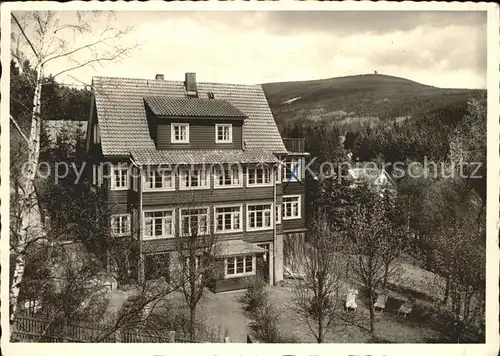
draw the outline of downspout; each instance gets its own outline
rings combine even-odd
[[[276,253],[277,249],[276,246],[277,228],[276,217],[277,219],[276,212],[277,193],[276,184],[276,174],[277,170],[273,168],[272,176],[273,188],[273,215],[272,213],[273,219],[273,272],[273,284],[276,285]],[[279,166],[278,164],[278,168],[279,170]]]
[[[138,218],[138,224],[139,228],[138,230],[139,252],[139,260],[138,277],[139,283],[142,283],[144,278],[143,267],[143,258],[142,253],[143,255],[142,236],[141,232],[142,230],[142,219],[143,209],[142,204],[143,200],[142,193],[143,186],[142,188],[143,178],[143,171],[142,166],[140,166],[134,161],[132,157],[129,157],[133,165],[138,168],[140,173],[140,177],[138,181],[139,207]]]

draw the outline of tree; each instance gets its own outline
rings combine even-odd
[[[446,276],[446,303],[438,306],[447,315],[451,316],[449,325],[445,328],[450,332],[451,339],[455,342],[460,342],[466,331],[476,331],[476,336],[484,323],[485,309],[486,265],[485,266],[486,250],[484,235],[477,231],[476,225],[470,223],[470,219],[460,217],[456,218],[440,228],[437,232],[435,246],[436,259],[440,269]]]
[[[340,292],[341,284],[341,275],[344,269],[343,260],[340,254],[341,246],[341,233],[335,230],[325,213],[319,213],[312,219],[308,232],[308,242],[301,245],[298,266],[302,279],[297,281],[294,291],[294,302],[299,315],[306,324],[318,343],[322,343],[327,332],[338,320],[343,308]]]
[[[374,332],[374,304],[376,300],[377,292],[380,292],[383,282],[388,280],[395,271],[396,263],[396,258],[388,259],[388,256],[400,256],[399,252],[394,250],[395,236],[389,232],[391,228],[390,222],[387,216],[387,203],[385,198],[374,192],[368,192],[365,196],[364,201],[358,203],[348,220],[349,221],[348,236],[346,243],[346,247],[349,253],[351,271],[357,276],[363,285],[368,299],[368,303],[370,322],[370,331]]]
[[[23,278],[25,266],[24,256],[31,241],[39,238],[43,233],[40,229],[41,224],[36,198],[35,181],[39,161],[41,125],[44,115],[42,108],[42,87],[45,81],[45,69],[48,64],[52,64],[62,59],[68,59],[75,64],[52,75],[53,79],[62,74],[77,69],[103,62],[117,60],[130,52],[137,45],[129,46],[123,46],[118,43],[130,29],[116,30],[110,25],[112,17],[108,16],[104,30],[100,33],[97,39],[76,47],[72,47],[62,34],[69,32],[82,36],[93,32],[83,13],[76,13],[76,22],[70,23],[64,23],[60,22],[61,12],[43,11],[41,12],[25,12],[12,14],[12,41],[11,54],[18,64],[24,64],[28,60],[33,66],[33,75],[27,78],[34,93],[32,102],[30,134],[27,143],[27,173],[17,177],[15,188],[19,203],[19,221],[13,234],[11,248],[14,256],[13,263],[14,269],[10,291],[10,320],[12,325],[17,307],[19,292],[19,285]]]
[[[485,93],[477,97],[472,99],[468,102],[467,111],[463,118],[454,130],[450,135],[450,143],[449,160],[459,167],[460,163],[465,163],[462,168],[464,175],[463,179],[476,191],[483,201],[482,210],[486,209],[486,165],[487,139],[486,134],[487,112],[487,102]],[[479,214],[478,219],[482,218]]]
[[[197,306],[203,295],[207,287],[213,283],[220,271],[220,259],[217,258],[220,254],[220,249],[217,244],[218,240],[214,231],[216,227],[209,223],[209,218],[210,214],[207,210],[207,215],[203,215],[203,209],[196,208],[201,203],[194,193],[191,202],[193,203],[182,204],[182,209],[186,210],[187,214],[180,223],[182,232],[186,234],[176,239],[176,249],[179,268],[178,275],[180,279],[180,287],[189,310],[189,335],[191,339],[194,339],[196,331],[196,312]]]

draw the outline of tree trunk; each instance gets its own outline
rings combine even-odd
[[[372,304],[369,308],[370,324],[370,332],[373,333],[374,331],[374,309]]]
[[[450,278],[449,275],[446,279],[445,290],[444,299],[443,297],[442,304],[445,305],[448,303],[450,291]]]
[[[321,310],[319,315],[318,322],[318,340],[317,338],[318,343],[323,343],[323,318]]]
[[[196,305],[192,305],[191,307],[190,305],[190,325],[189,329],[190,339],[193,340],[194,340],[195,334],[195,329],[196,311]]]
[[[370,288],[368,292],[369,294],[369,314],[370,328],[370,332],[373,333],[374,331],[374,321],[375,317],[374,312],[374,298],[372,289]]]
[[[387,280],[388,282],[389,267],[390,267],[388,263],[386,264],[385,265],[383,281],[383,289],[384,291],[386,290]]]
[[[11,308],[10,315],[10,322],[11,328],[14,324],[14,318],[17,311],[17,303],[19,295],[20,287],[24,274],[25,266],[25,251],[30,235],[29,231],[32,226],[31,218],[33,218],[32,210],[36,205],[36,199],[34,187],[34,181],[39,158],[41,119],[40,115],[41,111],[41,95],[43,72],[43,66],[41,66],[37,73],[37,79],[33,102],[33,107],[31,128],[28,146],[28,170],[24,185],[24,190],[20,192],[21,209],[20,218],[20,230],[17,237],[18,239],[17,253],[14,262],[14,270],[9,299]]]

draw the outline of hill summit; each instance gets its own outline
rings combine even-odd
[[[300,119],[318,121],[322,120],[344,122],[351,120],[385,121],[405,119],[434,110],[465,105],[468,99],[479,90],[459,89],[445,89],[422,84],[408,79],[382,74],[365,74],[316,80],[287,82],[267,83],[263,84],[263,88],[277,123],[281,126]]]

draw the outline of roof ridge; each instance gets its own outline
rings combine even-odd
[[[129,77],[106,76],[92,76],[92,80],[97,79],[110,79],[131,80],[129,81],[137,80],[147,82],[170,83],[185,83],[181,80],[161,80],[143,78]],[[245,84],[237,83],[215,82],[205,82],[201,81],[197,84],[208,85],[228,85],[245,87],[249,87],[262,88],[262,84]]]

